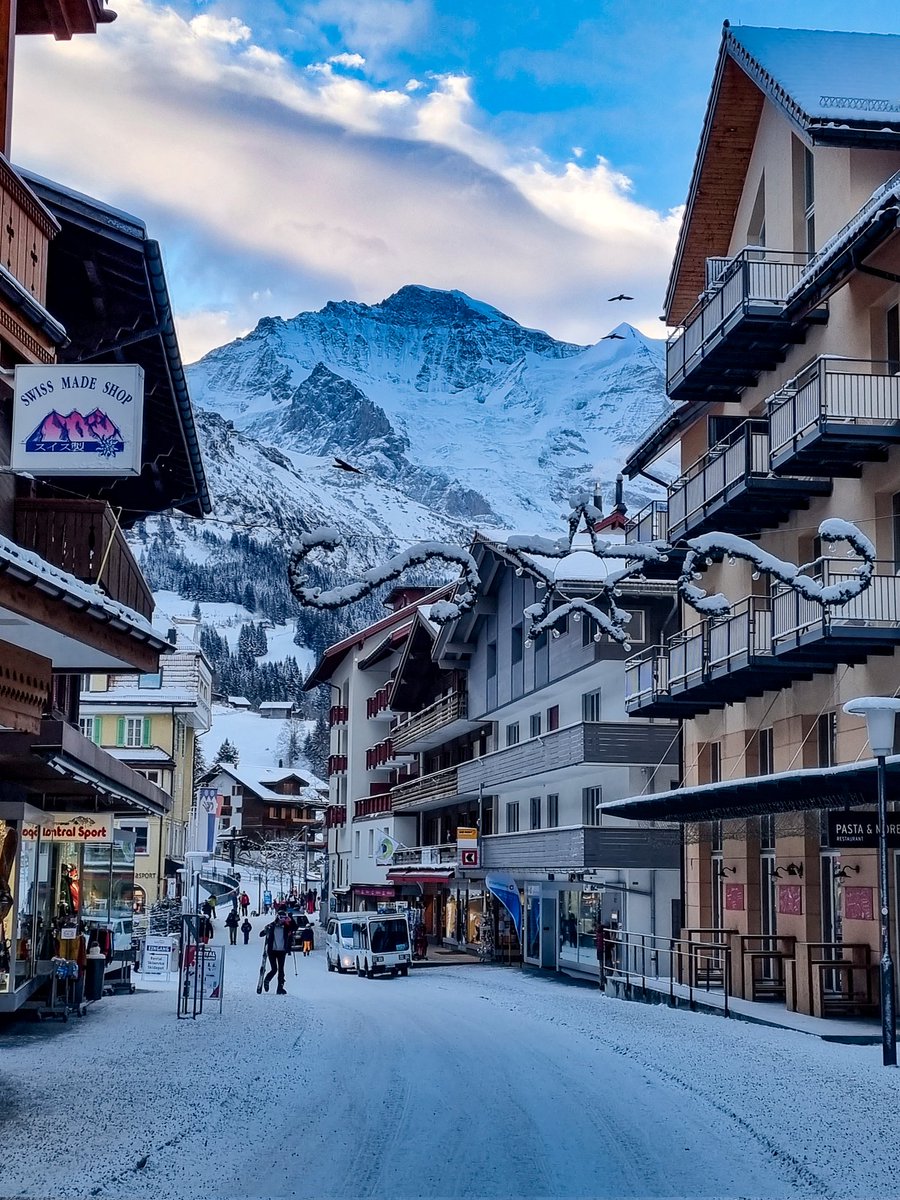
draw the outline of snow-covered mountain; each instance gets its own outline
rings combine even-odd
[[[622,324],[596,346],[577,346],[524,327],[502,313],[463,294],[409,285],[377,305],[338,302],[288,320],[265,317],[249,335],[211,352],[187,371],[195,404],[221,417],[201,419],[214,490],[232,511],[236,485],[249,509],[271,508],[271,497],[249,494],[241,481],[249,458],[260,456],[294,478],[289,487],[304,518],[341,525],[349,502],[356,521],[391,528],[400,539],[410,536],[422,517],[440,527],[505,526],[556,532],[571,489],[601,480],[606,494],[625,455],[643,430],[665,409],[663,345]],[[365,471],[361,477],[332,468],[335,455]],[[638,489],[630,499],[640,502],[647,493]]]

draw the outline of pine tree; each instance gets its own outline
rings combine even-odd
[[[200,620],[202,616],[200,606],[198,601],[195,601],[192,611],[192,617],[196,620]]]
[[[220,746],[216,754],[215,759],[216,763],[220,763],[225,762],[237,766],[239,762],[239,752],[232,742],[227,737]]]

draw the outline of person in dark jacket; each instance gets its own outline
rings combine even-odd
[[[249,943],[249,936],[252,931],[252,926],[248,918],[245,918],[240,927],[243,937],[245,945]]]
[[[266,938],[265,947],[270,966],[269,972],[264,976],[263,987],[268,992],[271,980],[277,975],[277,994],[286,994],[284,969],[286,957],[292,950],[295,925],[285,906],[280,905],[276,914],[275,920],[261,931],[260,936]]]
[[[236,940],[239,921],[238,915],[236,910],[232,909],[228,914],[225,920],[225,925],[229,932],[229,944],[236,945]]]
[[[303,956],[307,957],[314,948],[314,935],[313,926],[307,921],[299,933],[302,941],[303,951]]]

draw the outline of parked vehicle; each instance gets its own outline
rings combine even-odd
[[[377,974],[408,975],[411,958],[411,941],[407,915],[364,912],[336,914],[330,918],[326,932],[326,960],[329,970],[336,969],[341,973],[355,968],[358,976],[372,979]]]

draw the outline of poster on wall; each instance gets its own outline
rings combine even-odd
[[[39,366],[30,364],[16,366],[10,463],[13,470],[27,471],[37,476],[61,475],[93,475],[116,476],[139,475],[141,470],[144,387],[144,369],[134,364],[88,364]]]

